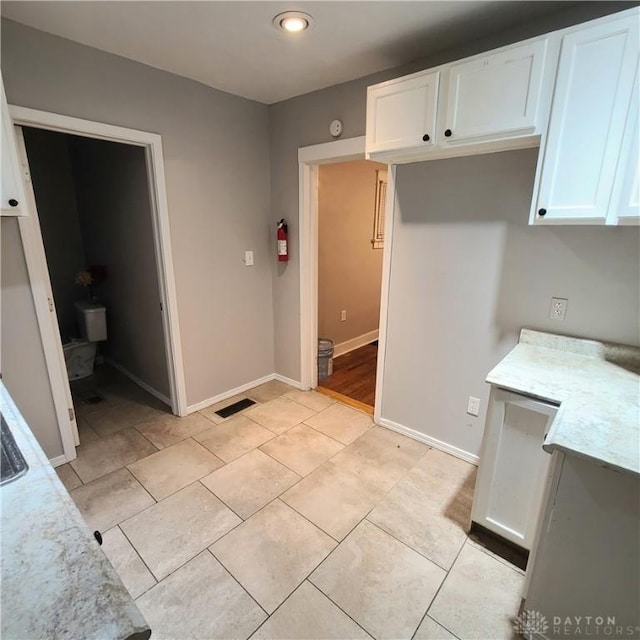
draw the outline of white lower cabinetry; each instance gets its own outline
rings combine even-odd
[[[490,397],[472,512],[472,521],[524,549],[531,550],[542,503],[545,483],[551,457],[542,448],[545,436],[557,411],[557,406],[492,386]]]

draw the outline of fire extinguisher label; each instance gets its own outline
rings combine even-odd
[[[287,241],[285,240],[278,240],[277,243],[278,251],[278,255],[287,255]]]

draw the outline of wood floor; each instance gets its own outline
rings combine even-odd
[[[319,386],[339,393],[371,407],[375,405],[376,368],[378,347],[376,342],[370,344],[338,357],[334,359],[334,370],[332,375],[326,380],[319,382]]]

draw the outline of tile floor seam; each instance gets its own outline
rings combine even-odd
[[[364,433],[359,436],[353,441],[347,444],[330,435],[323,432],[304,421],[303,420],[300,424],[312,429],[316,432],[335,441],[343,447],[343,449],[353,444],[360,438],[368,432],[368,430]],[[333,457],[334,457],[343,451],[335,453]],[[333,404],[343,404],[337,401]],[[315,414],[318,415],[319,411]],[[345,404],[341,406],[346,406]]]
[[[511,569],[515,572],[522,576],[526,576],[526,570],[523,570],[510,563],[509,561],[501,557],[496,553],[492,552],[479,543],[474,540],[468,533],[467,536],[467,540],[469,541],[471,546],[484,553],[488,556],[506,566]],[[466,539],[465,542],[466,545]]]
[[[251,640],[251,637],[257,633],[259,629],[271,619],[281,607],[283,607],[287,601],[289,601],[299,588],[307,581],[331,602],[338,609],[368,635],[372,638],[374,637],[336,603],[316,585],[310,580],[310,577],[305,577],[291,592],[266,619],[261,624],[252,634],[247,640]]]
[[[199,483],[206,489],[223,504],[239,518],[241,522],[236,525],[222,536],[223,537],[232,531],[238,526],[247,520],[255,514],[253,514],[245,519],[238,513],[217,494],[210,488],[205,485],[205,484],[201,482],[202,478],[195,481]],[[221,467],[221,469],[223,468],[225,467]],[[206,474],[209,475],[211,474]],[[196,483],[191,483],[194,484]]]
[[[367,522],[375,526],[382,531],[406,546],[446,572],[450,570],[440,564],[436,561],[429,557],[423,552],[412,547],[409,543],[405,542],[399,538],[394,533],[389,531],[379,524],[369,519],[369,516],[378,505],[374,506],[362,520],[367,520]],[[465,539],[462,543],[460,549],[456,554],[456,559],[466,541],[469,535],[465,534]],[[451,566],[453,566],[454,559]]]
[[[239,581],[233,574],[225,565],[213,552],[210,547],[206,547],[204,551],[208,552],[223,568],[224,570],[231,578],[264,613],[267,617],[265,619],[251,634],[252,636],[260,626],[270,618],[270,615]]]
[[[287,598],[306,580],[308,580],[313,572],[340,546],[340,542],[327,533],[320,527],[298,512],[283,501],[278,496],[266,504],[248,518],[245,522],[265,509],[274,502],[278,500],[286,507],[289,508],[300,516],[311,525],[333,540],[337,544],[313,568],[291,592]],[[243,523],[241,522],[215,541],[220,540],[229,534]],[[213,543],[207,547],[217,560],[223,564],[221,560],[215,554],[210,548],[214,543]],[[226,570],[233,575],[231,571],[225,567]]]
[[[228,465],[225,462],[219,458],[200,443],[194,440],[193,442],[201,447],[211,455],[213,455],[223,465],[212,471],[205,472],[202,476],[197,478],[193,481],[184,486],[179,488],[171,493],[159,499],[155,498],[144,485],[142,482],[129,467],[142,461],[143,461],[157,453],[163,452],[168,450],[174,446],[183,443],[192,436],[176,443],[170,447],[165,448],[129,464],[124,467],[128,470],[138,483],[142,485],[145,490],[158,503],[174,495],[185,488],[192,485],[208,475]]]
[[[138,551],[133,543],[122,529],[119,524],[114,528],[118,528],[127,542],[130,544],[134,552],[139,559],[152,577],[155,583],[149,587],[135,598],[136,600],[143,595],[148,591],[159,583],[155,575],[151,570]]]
[[[447,627],[436,618],[428,614],[430,610],[437,597],[444,586],[448,578],[463,550],[469,538],[467,534],[464,542],[461,546],[452,563],[450,569],[446,571],[446,574],[440,585],[436,591],[433,597],[428,605],[423,618],[423,620],[426,615],[455,636],[456,634],[450,631],[448,627]]]

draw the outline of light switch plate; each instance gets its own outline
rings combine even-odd
[[[253,251],[245,251],[245,255],[244,260],[245,266],[253,266],[254,264],[254,256]]]

